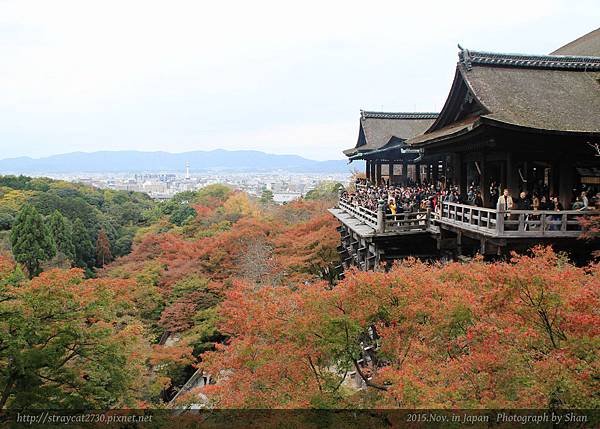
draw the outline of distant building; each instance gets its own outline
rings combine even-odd
[[[273,201],[277,203],[285,203],[293,201],[301,197],[302,195],[301,193],[297,192],[282,192],[280,193],[274,193],[273,196]]]

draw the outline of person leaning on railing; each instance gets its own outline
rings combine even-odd
[[[552,210],[557,212],[563,210],[563,207],[557,196],[555,196],[551,198]],[[552,230],[559,230],[561,226],[557,224],[553,222],[549,229]],[[560,221],[562,216],[560,215],[552,215],[551,218],[554,222]]]

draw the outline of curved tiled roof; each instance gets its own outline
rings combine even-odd
[[[481,118],[490,123],[498,123],[549,132],[600,133],[600,57],[580,56],[504,54],[465,50],[461,48],[454,81],[450,93],[438,120],[422,135],[409,140],[408,144],[422,145],[453,136],[460,132],[478,127],[481,122],[475,119]],[[464,110],[466,104],[474,100],[476,108]],[[472,122],[465,128],[463,121]]]
[[[600,132],[600,68],[589,72],[548,69],[535,69],[514,67],[506,68],[476,66],[463,74],[475,96],[489,112],[481,116],[502,122],[534,129],[573,132]]]
[[[437,117],[437,113],[425,112],[378,112],[361,110],[359,133],[359,137],[356,146],[343,152],[346,156],[350,156],[383,148],[394,137],[404,140],[411,138],[422,133],[429,128]]]
[[[361,110],[361,118],[391,119],[436,119],[439,113],[429,112],[383,112],[367,111]]]
[[[464,49],[459,52],[459,60],[468,71],[475,65],[500,66],[542,69],[569,70],[600,71],[600,57],[588,56],[541,55],[510,54],[475,51],[471,51]]]

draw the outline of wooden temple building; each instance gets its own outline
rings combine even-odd
[[[361,111],[358,139],[355,147],[343,152],[351,161],[364,159],[366,167],[366,177],[373,183],[406,184],[420,182],[422,169],[418,161],[420,150],[411,148],[406,144],[407,140],[423,133],[432,125],[437,117],[437,113],[398,113]]]
[[[580,218],[597,212],[570,210],[575,194],[583,186],[600,192],[600,28],[547,55],[504,54],[460,49],[453,82],[441,113],[397,113],[361,112],[358,141],[355,147],[343,152],[351,160],[366,160],[366,179],[374,186],[383,184],[434,183],[457,187],[464,196],[469,186],[479,189],[483,198],[483,207],[451,202],[440,203],[438,210],[398,215],[386,214],[382,201],[377,212],[342,201],[331,212],[340,222],[341,244],[339,249],[344,266],[355,265],[369,270],[383,261],[409,256],[432,257],[466,254],[503,255],[512,250],[525,250],[535,244],[544,243],[573,251],[590,252],[584,241],[577,239],[581,233]],[[555,211],[512,210],[508,213],[498,212],[490,197],[489,187],[507,188],[514,199],[522,191],[557,196],[565,210]]]

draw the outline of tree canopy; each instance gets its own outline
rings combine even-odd
[[[26,204],[21,208],[13,226],[11,233],[11,240],[12,250],[16,261],[25,265],[30,277],[37,275],[41,270],[41,265],[42,261],[48,260],[54,256],[56,252],[56,246],[52,236],[43,218],[32,205]]]

